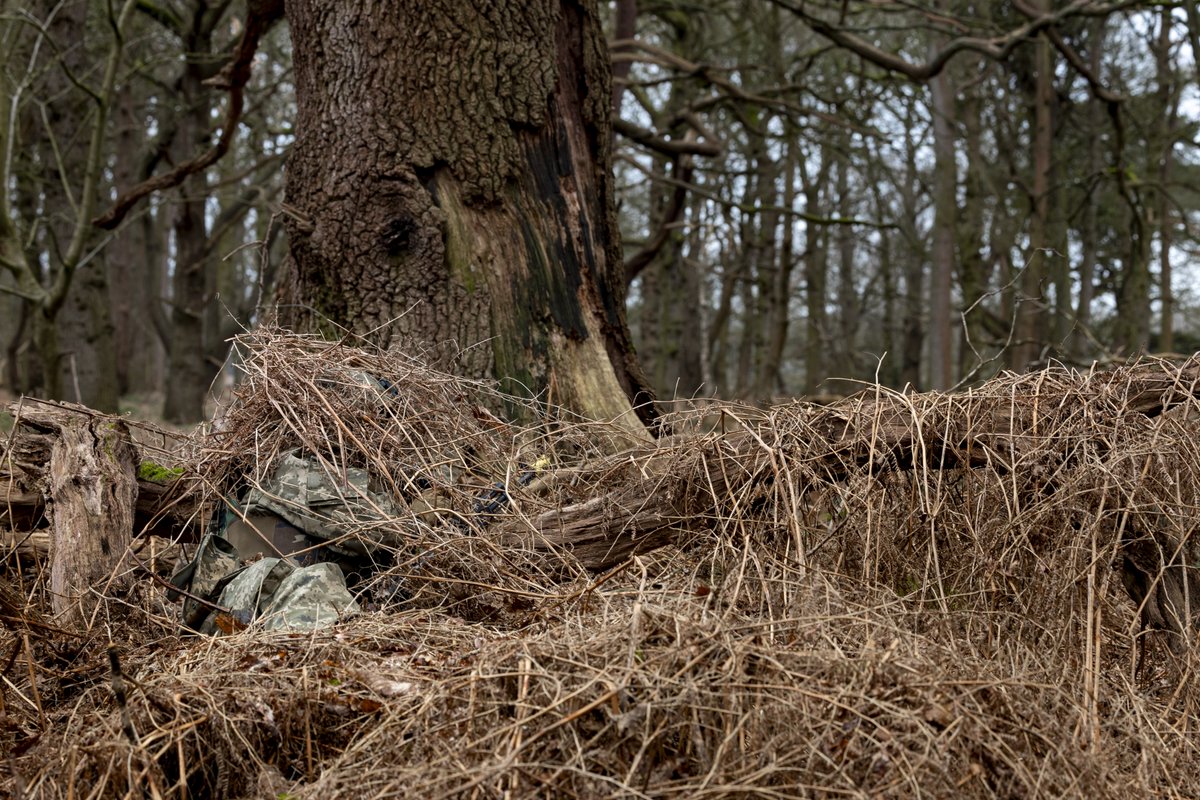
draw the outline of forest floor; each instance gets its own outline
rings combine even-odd
[[[1106,372],[1055,370],[998,378],[965,394],[899,394],[877,387],[825,406],[793,401],[764,410],[730,406],[674,415],[671,435],[648,445],[611,426],[554,413],[434,371],[410,358],[270,331],[244,336],[246,378],[218,424],[182,438],[178,503],[204,510],[245,483],[264,483],[281,454],[300,448],[338,472],[362,467],[395,493],[397,512],[347,529],[347,535],[391,543],[387,561],[355,586],[367,611],[311,633],[273,632],[257,624],[215,638],[187,633],[161,585],[173,564],[150,559],[158,580],[135,565],[95,592],[87,625],[64,631],[51,616],[46,559],[10,555],[0,607],[0,738],[6,758],[0,792],[15,797],[587,797],[1200,797],[1200,713],[1196,666],[1193,520],[1200,496],[1200,364],[1145,362]],[[477,509],[499,483],[506,501],[486,514]],[[502,422],[503,412],[524,411],[526,422]],[[193,548],[195,519],[178,546]]]

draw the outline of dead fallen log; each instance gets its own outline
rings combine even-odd
[[[40,560],[49,556],[51,534],[47,529],[41,530],[19,531],[0,531],[0,546],[5,554],[14,554],[19,557],[32,560]]]
[[[794,521],[804,496],[814,488],[842,482],[857,474],[986,468],[996,475],[1035,469],[1049,476],[1072,468],[1081,430],[1096,438],[1089,445],[1091,458],[1104,458],[1110,434],[1124,423],[1130,429],[1195,402],[1200,395],[1200,361],[1193,359],[1181,366],[1164,362],[1144,362],[1110,371],[1082,374],[1057,369],[1017,376],[964,393],[900,393],[879,387],[825,407],[801,402],[775,406],[759,424],[742,426],[730,433],[666,440],[548,478],[529,488],[529,505],[545,509],[508,520],[501,527],[506,534],[569,550],[591,570],[605,570],[632,556],[672,543],[681,533],[707,527],[756,496],[772,492]],[[564,495],[563,484],[600,489],[584,496],[565,491],[570,502],[544,503],[544,497]],[[1052,491],[1049,479],[1040,491]]]

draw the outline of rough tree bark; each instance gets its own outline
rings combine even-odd
[[[469,377],[498,377],[507,391],[534,394],[594,418],[623,417],[631,427],[641,425],[628,411],[633,400],[643,421],[653,421],[649,393],[631,348],[624,318],[624,287],[610,171],[610,78],[607,54],[593,0],[503,0],[489,4],[408,0],[369,12],[357,6],[297,0],[286,7],[293,38],[297,103],[297,136],[288,164],[290,269],[280,293],[282,321],[291,324],[331,321],[386,345],[458,344],[455,370]]]
[[[0,466],[0,530],[8,539],[0,538],[0,545],[9,544],[17,546],[19,552],[29,536],[37,536],[48,515],[52,516],[53,498],[48,491],[50,456],[55,437],[54,433],[27,425],[1,448],[4,460]],[[132,523],[134,533],[170,538],[183,534],[193,541],[201,532],[205,521],[198,516],[201,512],[194,500],[183,494],[183,486],[176,486],[173,480],[158,481],[148,478],[139,480]],[[96,412],[68,404],[55,404],[55,408],[79,408],[85,416],[95,416]],[[40,544],[36,538],[31,541],[36,551]],[[9,406],[15,410],[16,403]]]
[[[47,492],[52,508],[52,531],[50,541],[50,582],[54,612],[63,626],[77,628],[86,627],[98,593],[127,585],[130,572],[120,573],[120,567],[133,536],[134,508],[138,492],[136,473],[139,459],[127,426],[121,419],[45,405],[23,409],[22,424],[54,434],[49,454]]]

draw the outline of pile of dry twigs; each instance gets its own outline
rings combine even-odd
[[[264,329],[238,340],[246,379],[219,422],[193,436],[185,455],[193,497],[201,508],[266,477],[277,455],[296,448],[320,458],[330,471],[365,466],[400,511],[346,531],[394,544],[377,571],[355,587],[372,610],[313,634],[242,632],[213,639],[183,636],[159,585],[146,578],[109,600],[90,631],[70,636],[32,624],[43,588],[35,563],[9,573],[21,593],[3,604],[3,791],[16,797],[703,797],[707,796],[1038,797],[1200,797],[1195,637],[1198,548],[1192,537],[1200,496],[1200,364],[1146,361],[1103,373],[1057,369],[996,379],[965,394],[900,394],[876,386],[832,406],[710,407],[671,419],[673,434],[649,445],[615,426],[575,418],[445,375],[403,355]]]

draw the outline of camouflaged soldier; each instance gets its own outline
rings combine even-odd
[[[240,507],[228,503],[203,539],[193,560],[171,578],[176,586],[228,610],[226,616],[191,598],[184,600],[183,625],[203,633],[228,632],[257,621],[270,630],[311,630],[360,610],[346,584],[347,573],[370,571],[385,548],[397,546],[401,540],[392,522],[398,515],[389,497],[371,489],[367,471],[353,468],[340,471],[335,481],[320,460],[289,452],[280,458],[270,480],[250,492]]]
[[[278,462],[272,478],[264,485],[253,489],[225,529],[225,536],[246,559],[256,553],[288,557],[302,565],[325,561],[354,562],[368,559],[382,547],[396,547],[404,543],[392,525],[399,512],[386,494],[372,490],[368,471],[358,468],[347,468],[332,475],[329,467],[312,457],[303,457],[293,452],[284,454]]]

